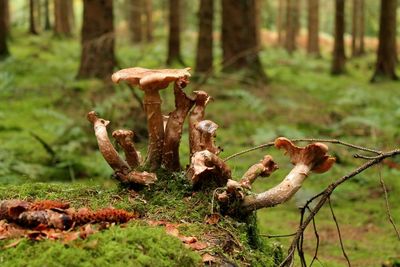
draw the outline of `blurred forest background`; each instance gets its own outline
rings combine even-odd
[[[141,108],[141,92],[125,85],[111,85],[110,75],[118,69],[136,66],[148,68],[192,67],[193,79],[187,90],[206,90],[214,99],[207,109],[207,117],[219,124],[217,143],[224,148],[223,157],[253,146],[268,142],[279,136],[291,138],[333,138],[383,150],[398,147],[400,143],[400,93],[397,81],[399,34],[398,6],[396,0],[171,0],[167,1],[157,0],[0,0],[0,185],[9,186],[39,182],[52,182],[115,185],[109,177],[112,172],[97,150],[97,145],[90,126],[85,117],[87,112],[94,109],[110,121],[112,129],[126,128],[135,130],[138,148],[144,151],[146,147],[146,119]],[[353,179],[337,190],[331,200],[340,222],[345,248],[354,266],[377,266],[400,261],[400,246],[386,213],[384,194],[379,177],[385,179],[394,220],[400,223],[400,160],[387,160],[378,168],[372,169]],[[269,235],[293,233],[298,223],[298,207],[334,180],[360,164],[361,159],[352,159],[353,151],[330,145],[338,161],[331,172],[308,180],[293,200],[277,208],[259,212],[258,217],[262,234]],[[346,266],[339,243],[335,226],[328,209],[323,209],[317,217],[320,237],[319,258],[324,266]],[[234,176],[239,177],[251,165],[270,152],[278,160],[284,157],[274,151],[258,150],[229,161]],[[258,181],[255,187],[260,191],[272,186],[284,175],[287,164],[271,178]],[[312,257],[315,244],[311,228],[306,232],[305,251],[308,257]],[[166,115],[173,107],[173,95],[166,90],[161,93]],[[184,167],[188,162],[187,135],[183,136],[181,150]],[[285,247],[290,240],[277,238]]]

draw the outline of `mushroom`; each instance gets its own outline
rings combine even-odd
[[[198,123],[204,119],[205,112],[205,108],[211,98],[206,92],[202,91],[195,91],[196,98],[195,99],[195,106],[190,113],[189,118],[189,138],[190,154],[190,158],[196,152],[204,150],[201,147],[201,133],[196,127]]]
[[[127,163],[131,168],[135,168],[139,166],[140,164],[140,158],[139,154],[136,150],[133,141],[134,133],[133,131],[120,129],[113,132],[112,135],[117,142],[122,148],[124,151]]]
[[[157,169],[161,166],[163,145],[164,141],[164,136],[163,117],[161,113],[161,100],[159,90],[165,89],[170,83],[181,78],[186,78],[190,77],[189,68],[181,69],[157,69],[153,70],[137,67],[133,68],[123,69],[113,74],[112,77],[113,82],[117,83],[121,81],[126,81],[133,86],[138,85],[140,89],[144,91],[144,110],[147,116],[147,120],[149,135],[149,143],[146,163],[152,170]]]
[[[242,206],[246,211],[250,211],[265,207],[271,207],[284,202],[289,199],[301,188],[302,184],[309,174],[310,172],[323,173],[329,170],[335,162],[335,158],[327,155],[328,148],[325,144],[319,143],[314,143],[310,144],[305,147],[300,147],[296,146],[288,139],[281,137],[275,140],[275,145],[278,149],[282,148],[286,150],[286,154],[289,154],[292,163],[294,167],[281,183],[274,187],[262,193],[255,195],[250,195],[245,197]]]
[[[200,145],[202,149],[203,150],[207,150],[217,155],[220,153],[220,148],[216,147],[214,142],[214,138],[216,135],[216,130],[218,129],[218,125],[212,121],[210,120],[204,120],[197,123],[196,128],[201,134],[200,139]]]
[[[266,155],[260,162],[251,166],[242,177],[242,178],[240,182],[241,185],[246,188],[251,189],[251,184],[255,181],[257,177],[261,176],[262,177],[267,177],[271,175],[274,171],[278,169],[278,166],[270,155]]]
[[[163,149],[162,163],[164,167],[168,170],[173,171],[177,171],[181,169],[179,158],[179,148],[180,142],[182,135],[182,130],[184,122],[190,110],[194,104],[194,99],[190,98],[184,93],[182,89],[187,85],[188,81],[184,78],[181,78],[176,81],[174,85],[175,105],[175,110],[170,113],[165,127],[165,135]]]
[[[213,180],[217,186],[224,186],[231,177],[231,171],[224,161],[214,154],[207,150],[204,150],[194,153],[191,159],[191,163],[187,171],[187,176],[190,180],[194,187],[208,183],[211,184]]]

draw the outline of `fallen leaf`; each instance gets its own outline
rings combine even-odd
[[[202,262],[205,263],[211,264],[214,263],[219,263],[218,259],[210,254],[208,253],[206,253],[202,255]]]
[[[214,214],[207,215],[206,218],[205,222],[208,224],[213,225],[217,224],[218,223],[220,219],[220,215],[216,213],[212,213]]]
[[[166,233],[172,236],[178,237],[179,235],[179,231],[176,227],[176,225],[171,224],[167,224],[165,227]]]
[[[181,236],[183,235],[179,236],[179,239],[183,242],[188,244],[197,242],[198,241],[196,237],[192,236]]]
[[[208,247],[207,243],[201,242],[197,242],[189,244],[184,244],[194,250],[202,250]]]
[[[19,239],[7,245],[3,246],[3,250],[4,249],[15,247],[24,239],[22,238]]]

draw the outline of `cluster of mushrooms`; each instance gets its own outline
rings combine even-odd
[[[125,160],[121,158],[108,137],[107,128],[109,121],[98,117],[94,111],[89,112],[87,116],[89,121],[93,124],[100,152],[113,170],[116,178],[123,184],[136,185],[151,185],[157,181],[155,171],[161,168],[174,172],[182,170],[179,155],[179,149],[184,123],[188,116],[189,130],[190,163],[186,170],[186,174],[193,187],[198,188],[208,184],[225,189],[216,196],[226,213],[232,214],[237,213],[237,207],[243,212],[250,212],[259,208],[275,206],[287,200],[297,192],[310,172],[321,173],[328,171],[336,160],[327,154],[328,148],[325,144],[319,143],[310,144],[305,147],[297,147],[290,140],[281,137],[275,140],[275,147],[284,149],[295,166],[280,184],[260,194],[255,194],[250,191],[252,183],[259,177],[270,176],[278,167],[271,156],[267,155],[258,163],[250,167],[239,182],[232,178],[230,168],[218,155],[221,150],[215,143],[215,137],[218,124],[205,119],[205,109],[210,100],[210,96],[205,91],[195,91],[193,96],[188,96],[183,90],[189,82],[190,68],[180,69],[148,69],[136,67],[118,71],[112,75],[113,82],[118,83],[123,80],[133,86],[138,86],[144,93],[144,110],[147,116],[148,138],[148,149],[146,158],[142,160],[140,154],[136,149],[133,141],[134,133],[130,130],[117,130],[112,133],[113,137],[125,153]],[[159,91],[167,88],[170,83],[174,83],[175,109],[167,116],[163,116],[161,109],[162,102]]]

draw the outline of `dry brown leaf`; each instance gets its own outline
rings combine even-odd
[[[202,250],[208,247],[208,244],[203,242],[194,242],[196,243],[184,244],[194,250]]]
[[[3,245],[3,249],[6,249],[10,248],[15,247],[24,239],[22,238],[19,239],[4,246]]]
[[[179,238],[183,243],[189,244],[194,243],[198,241],[196,237],[192,236],[186,236],[180,235]]]
[[[166,233],[172,236],[179,237],[179,231],[176,227],[176,225],[172,224],[167,224],[165,227]]]
[[[219,262],[218,258],[215,257],[208,253],[206,253],[202,255],[202,262],[205,263],[211,264],[214,263],[219,263]]]
[[[214,214],[210,214],[206,216],[206,220],[205,221],[207,224],[214,225],[218,223],[220,219],[220,215],[217,213],[212,213]]]

